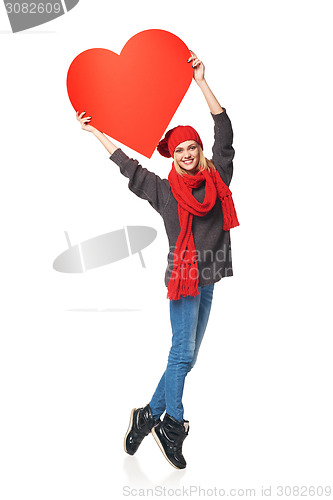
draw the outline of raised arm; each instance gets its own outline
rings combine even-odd
[[[205,67],[201,60],[198,59],[195,53],[191,52],[191,56],[187,62],[192,63],[194,70],[193,77],[199,87],[202,91],[214,120],[214,135],[213,156],[212,160],[214,165],[218,171],[223,181],[229,186],[233,173],[233,166],[234,150],[232,145],[233,141],[233,132],[230,120],[225,110],[220,104],[209,87],[205,79]]]
[[[217,115],[213,115],[214,123],[214,144],[212,150],[213,154],[212,161],[219,173],[223,181],[229,186],[233,175],[233,160],[235,152],[232,145],[233,141],[233,132],[231,122],[225,110],[222,113]]]
[[[114,144],[101,132],[94,127],[90,125],[91,117],[84,117],[85,113],[85,112],[80,113],[80,115],[78,111],[76,113],[76,117],[77,119],[80,123],[83,130],[90,132],[99,140],[110,154],[111,155],[119,148]]]
[[[188,61],[188,63],[192,63],[193,69],[194,67],[194,72],[193,77],[196,82],[203,93],[208,105],[210,110],[212,114],[216,115],[221,113],[224,111],[216,98],[210,88],[205,79],[205,67],[202,61],[197,58],[196,54],[191,51],[191,56]]]
[[[122,174],[129,179],[128,188],[139,197],[148,201],[153,208],[162,215],[170,197],[170,187],[167,179],[162,179],[154,173],[142,167],[137,161],[130,158],[101,132],[89,124],[91,117],[84,117],[85,112],[81,113],[77,112],[76,117],[80,123],[83,130],[90,132],[99,140],[110,154],[110,159],[114,161],[119,167]]]

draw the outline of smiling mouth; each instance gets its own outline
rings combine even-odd
[[[185,165],[189,165],[189,164],[193,163],[193,159],[189,159],[187,160],[183,160],[183,162]]]

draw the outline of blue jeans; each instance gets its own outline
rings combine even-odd
[[[182,421],[184,412],[182,398],[185,380],[186,375],[193,367],[197,359],[198,353],[206,328],[210,312],[213,295],[214,284],[203,286],[199,288],[199,295],[184,297],[178,300],[174,300],[170,301],[170,315],[172,330],[172,345],[169,353],[167,367],[161,379],[149,404],[151,408],[153,416],[157,419],[165,412],[178,421]]]

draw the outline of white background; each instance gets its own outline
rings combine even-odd
[[[1,193],[1,416],[1,499],[75,500],[122,498],[124,486],[139,494],[138,488],[256,488],[257,497],[271,485],[274,499],[277,485],[332,485],[332,326],[331,322],[332,256],[331,220],[332,152],[332,33],[329,1],[204,1],[180,2],[83,0],[69,13],[45,25],[13,35],[2,3],[0,7],[1,81]],[[138,31],[154,28],[165,29],[179,36],[206,64],[206,79],[232,120],[235,138],[234,177],[231,186],[241,225],[231,233],[235,276],[216,284],[211,317],[198,362],[186,383],[184,396],[185,416],[190,422],[190,432],[183,449],[189,467],[183,471],[174,470],[167,462],[150,435],[133,458],[124,454],[123,443],[131,408],[148,403],[165,366],[171,335],[164,277],[168,247],[161,217],[148,204],[131,193],[124,178],[95,138],[80,129],[66,93],[66,72],[75,55],[89,48],[104,47],[119,53],[126,41]],[[80,275],[58,273],[52,269],[53,259],[67,247],[64,231],[68,231],[72,244],[127,225],[150,225],[158,230],[157,240],[142,253],[148,268],[142,269],[138,255]],[[200,131],[208,158],[212,144],[212,120],[201,92],[193,81],[171,124],[190,123]],[[149,161],[125,147],[124,151],[164,178],[171,165],[156,153]],[[172,71],[172,62],[165,60],[165,71]]]

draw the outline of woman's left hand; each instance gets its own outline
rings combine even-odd
[[[191,57],[188,59],[188,63],[192,62],[192,67],[194,68],[194,72],[193,77],[194,79],[197,83],[204,80],[205,68],[205,67],[202,61],[198,59],[198,58],[195,53],[191,51]]]

